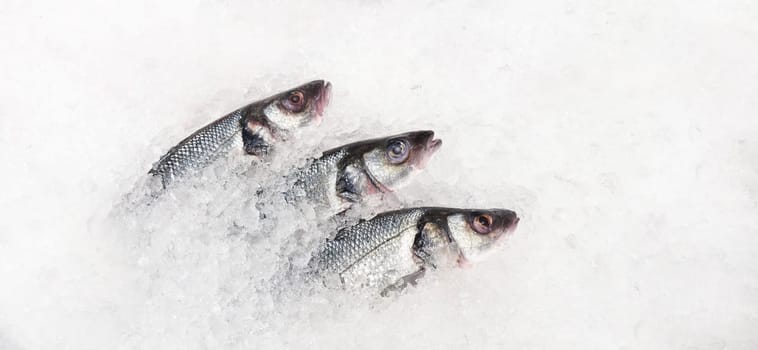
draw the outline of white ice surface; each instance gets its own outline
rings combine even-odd
[[[417,349],[756,349],[758,342],[758,4],[750,1],[616,1],[612,2],[416,1],[121,1],[4,1],[0,8],[0,349],[183,349],[254,348]],[[268,278],[325,233],[290,209],[280,208],[270,236],[255,236],[258,215],[246,200],[255,189],[240,176],[225,184],[211,170],[157,205],[155,211],[114,209],[162,153],[196,128],[250,100],[317,77],[334,82],[334,96],[323,125],[310,131],[294,151],[295,159],[350,140],[421,128],[435,130],[445,143],[423,174],[398,195],[408,204],[502,207],[517,209],[524,219],[515,237],[486,261],[468,269],[435,273],[397,300],[368,301],[331,292],[299,297],[296,287],[276,295]]]

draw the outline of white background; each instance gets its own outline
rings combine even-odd
[[[758,349],[758,53],[758,5],[750,1],[491,1],[301,1],[217,1],[37,2],[6,0],[0,2],[0,235],[0,349],[206,348],[621,349]],[[166,258],[165,247],[174,247],[180,234],[168,235],[144,254],[102,224],[110,210],[163,152],[201,125],[249,101],[318,77],[334,83],[333,100],[323,124],[311,133],[322,146],[418,128],[434,129],[445,144],[426,169],[402,194],[408,203],[430,205],[505,206],[522,213],[522,226],[506,247],[470,269],[440,273],[397,300],[375,304],[292,305],[272,320],[245,321],[263,302],[253,298],[227,303],[227,288],[257,266],[255,261],[223,273],[203,266],[237,266],[203,251],[227,251],[234,246],[212,234],[182,246],[185,259]]]

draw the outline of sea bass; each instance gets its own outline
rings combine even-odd
[[[325,209],[332,213],[339,212],[364,199],[367,195],[390,192],[408,182],[412,175],[423,169],[430,158],[441,146],[442,141],[434,138],[434,131],[414,131],[396,135],[357,142],[341,146],[324,152],[320,158],[314,160],[307,166],[290,175],[291,186],[286,196],[288,202],[306,202],[318,208]]]
[[[296,129],[312,123],[320,123],[325,108],[329,103],[331,84],[322,80],[317,80],[242,107],[198,130],[171,149],[155,164],[149,173],[160,177],[164,188],[177,178],[202,168],[218,158],[235,151],[245,154],[262,157],[268,153],[274,141],[289,138],[291,133]]]
[[[383,295],[393,290],[401,289],[408,284],[415,284],[427,269],[447,265],[463,265],[468,262],[480,259],[495,246],[516,229],[519,219],[515,212],[503,209],[488,209],[484,210],[429,207],[422,207],[382,213],[371,219],[341,230],[310,260],[311,277],[317,276],[327,281],[336,275],[345,287],[375,288],[381,291]]]

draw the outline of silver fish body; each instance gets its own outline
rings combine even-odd
[[[292,203],[303,202],[307,202],[318,207],[335,208],[341,208],[343,205],[343,201],[340,197],[340,193],[336,190],[336,182],[340,172],[339,165],[348,155],[347,151],[343,149],[333,151],[327,151],[319,158],[314,160],[307,166],[290,176],[290,179],[293,183],[285,195],[288,202]]]
[[[242,107],[198,130],[169,150],[150,170],[149,174],[160,177],[164,188],[178,178],[203,168],[213,161],[236,149],[241,153],[261,157],[269,153],[272,143],[278,139],[283,139],[296,129],[314,122],[319,122],[328,103],[332,85],[322,80],[317,80]]]
[[[352,288],[375,288],[385,293],[390,290],[403,287],[408,284],[415,284],[427,269],[443,265],[462,264],[485,255],[501,238],[514,231],[517,226],[519,219],[515,212],[502,209],[489,209],[485,210],[426,207],[387,212],[339,231],[333,239],[327,241],[324,246],[312,259],[309,265],[312,275],[321,277],[338,276],[343,285]]]
[[[160,176],[164,187],[176,178],[184,175],[193,170],[201,169],[213,160],[230,151],[233,147],[237,138],[241,137],[242,131],[241,122],[243,118],[241,110],[236,110],[230,114],[217,120],[194,133],[167,152],[153,167],[149,172],[150,174]]]
[[[331,212],[344,210],[354,203],[359,202],[369,195],[387,192],[400,187],[408,181],[412,175],[423,169],[427,161],[441,145],[441,140],[435,139],[433,131],[415,131],[396,135],[352,143],[324,152],[320,158],[313,160],[310,164],[290,175],[291,186],[286,195],[288,202],[306,202],[316,207],[326,209]]]

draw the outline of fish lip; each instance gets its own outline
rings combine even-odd
[[[320,123],[324,113],[325,108],[327,107],[330,101],[331,97],[331,90],[332,86],[330,82],[326,81],[324,84],[319,95],[316,99],[315,103],[316,113],[316,121]]]
[[[427,144],[427,149],[432,153],[436,152],[442,144],[442,140],[440,139],[433,139],[433,136]]]
[[[503,244],[507,239],[507,237],[509,237],[514,234],[517,228],[520,221],[520,217],[516,217],[513,222],[508,227],[503,229],[502,233],[496,238],[495,243],[499,246]]]
[[[442,145],[442,139],[434,139],[434,132],[430,131],[428,138],[424,147],[423,153],[418,158],[416,162],[416,166],[420,169],[424,169],[426,167],[429,160],[437,151]]]
[[[505,230],[505,234],[501,235],[503,236],[510,235],[514,233],[515,233],[516,230],[520,221],[520,219],[517,215],[514,220]]]

